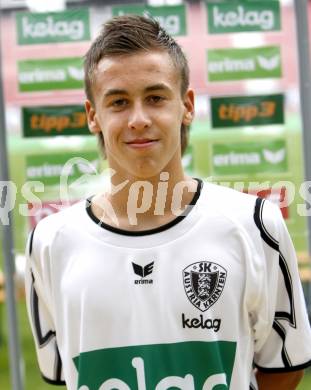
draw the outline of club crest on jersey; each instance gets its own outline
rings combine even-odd
[[[219,298],[224,288],[227,275],[227,271],[221,266],[215,263],[207,261],[203,261],[201,262],[197,262],[190,265],[183,270],[183,281],[186,294],[191,303],[197,308],[203,312],[209,309]]]

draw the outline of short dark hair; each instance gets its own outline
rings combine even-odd
[[[183,97],[189,86],[189,69],[187,60],[181,48],[177,43],[160,25],[157,21],[151,18],[136,15],[116,16],[103,25],[102,29],[97,37],[94,41],[84,57],[85,91],[87,99],[94,105],[93,88],[95,84],[97,66],[104,57],[108,57],[120,55],[128,55],[139,51],[162,50],[167,52],[170,56],[176,69],[180,72],[181,82],[181,93]],[[187,146],[188,140],[189,126],[181,124],[181,149],[183,154]],[[99,133],[99,143],[104,153],[105,148],[104,141],[102,133]]]

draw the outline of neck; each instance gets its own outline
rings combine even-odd
[[[93,208],[94,214],[108,224],[117,226],[124,229],[137,230],[143,230],[157,227],[171,221],[181,214],[185,208],[191,201],[197,189],[197,182],[190,177],[185,175],[182,168],[173,174],[165,170],[158,175],[146,178],[142,178],[130,176],[120,176],[117,173],[111,177],[109,190],[104,194],[95,197]]]

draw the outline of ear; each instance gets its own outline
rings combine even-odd
[[[98,122],[96,113],[95,109],[92,104],[89,100],[86,100],[85,103],[85,108],[87,117],[88,125],[89,129],[91,133],[96,134],[101,132],[101,129]]]
[[[191,123],[194,117],[194,92],[192,89],[188,89],[184,96],[183,100],[184,106],[184,112],[183,119],[182,123],[187,126],[189,126]]]

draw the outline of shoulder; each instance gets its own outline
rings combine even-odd
[[[227,217],[241,222],[246,219],[252,218],[256,201],[256,197],[227,187],[206,182],[204,182],[202,197],[205,204],[209,206],[209,208]]]
[[[30,249],[35,248],[38,250],[48,247],[52,244],[59,233],[65,230],[72,230],[75,226],[80,225],[77,223],[82,217],[85,206],[85,200],[63,209],[42,219],[36,226],[30,236]]]
[[[246,205],[252,206],[256,200],[256,196],[252,195],[232,189],[232,188],[208,182],[204,182],[204,191],[206,196],[213,201],[218,203],[221,207],[227,210],[232,210],[238,208],[248,206]]]
[[[281,225],[284,224],[282,216],[279,207],[270,201],[262,198],[235,190],[231,188],[205,182],[202,195],[205,202],[210,204],[211,207],[219,213],[231,220],[234,223],[243,227],[250,234],[263,235],[263,233],[274,236]]]

